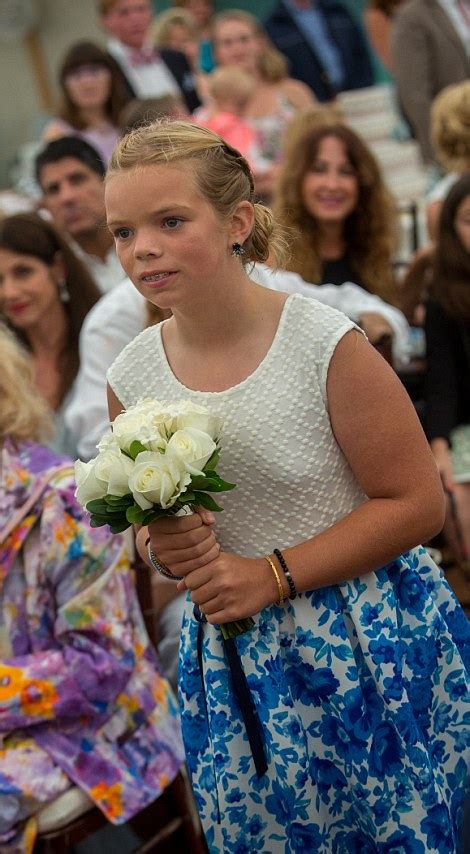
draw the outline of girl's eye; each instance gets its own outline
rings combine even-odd
[[[122,227],[124,228],[119,228],[114,232],[114,236],[116,239],[123,240],[127,239],[130,235],[132,231],[128,228]]]
[[[25,265],[20,265],[22,266],[19,266],[14,269],[14,273],[17,278],[25,278],[30,275],[32,271],[31,268]]]
[[[177,217],[168,217],[164,222],[164,226],[170,230],[174,230],[178,228],[182,223],[181,219]]]

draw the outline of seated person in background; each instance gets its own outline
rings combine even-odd
[[[63,420],[64,411],[72,396],[74,383],[79,367],[79,335],[86,314],[99,299],[100,294],[87,270],[52,224],[33,213],[24,213],[0,220],[0,317],[14,332],[16,337],[31,353],[37,388],[54,415],[55,427],[53,446],[59,453],[75,454],[75,446]]]
[[[71,241],[74,250],[86,266],[101,292],[106,292],[123,280],[125,274],[117,257],[111,235],[104,225],[104,182],[105,166],[97,151],[87,141],[71,136],[52,141],[37,155],[35,167],[37,181],[42,191],[41,205],[49,212],[55,224]]]
[[[0,443],[2,488],[0,492],[0,773],[1,784],[0,851],[33,852],[37,811],[71,787],[78,786],[112,823],[125,822],[157,798],[178,773],[183,759],[176,702],[165,679],[161,675],[145,629],[133,585],[133,578],[121,538],[110,535],[107,528],[91,529],[75,497],[72,465],[36,443],[46,436],[48,419],[43,401],[33,388],[30,361],[6,327],[0,327]]]
[[[453,492],[460,518],[467,554],[470,554],[470,173],[466,173],[451,189],[443,204],[434,254],[430,296],[426,309],[425,329],[427,348],[427,373],[425,385],[426,421],[426,432],[445,486]]]
[[[271,167],[271,162],[262,156],[256,131],[244,117],[247,106],[252,97],[255,84],[253,78],[240,68],[227,66],[216,69],[210,76],[207,84],[208,108],[202,118],[195,117],[196,123],[213,131],[218,134],[230,145],[239,151],[247,160],[254,175],[256,188],[257,176],[266,173]]]
[[[274,176],[281,158],[283,139],[286,128],[297,111],[310,108],[315,102],[314,96],[305,84],[290,77],[285,57],[270,43],[260,23],[252,14],[235,9],[220,13],[214,17],[213,32],[214,55],[219,67],[236,66],[249,74],[255,84],[252,95],[246,108],[244,117],[257,132],[262,156],[272,163],[272,170],[257,181],[257,190],[267,201],[271,194]]]
[[[173,5],[190,13],[195,23],[199,49],[198,66],[203,73],[210,73],[214,68],[215,64],[212,47],[212,27],[214,12],[214,0],[173,0]]]
[[[125,77],[129,94],[133,97],[145,98],[173,94],[178,95],[184,99],[189,113],[201,104],[196,91],[193,72],[184,53],[166,48],[158,51],[151,42],[150,30],[153,13],[151,0],[98,0],[98,9],[102,26],[110,37],[107,46],[108,51],[117,61]]]
[[[443,0],[410,0],[401,4],[393,18],[391,43],[395,77],[400,105],[419,145],[423,161],[431,165],[434,160],[430,130],[430,116],[432,101],[444,87],[466,80],[470,75],[468,3]]]
[[[59,74],[62,103],[58,116],[47,124],[43,133],[43,140],[47,142],[62,136],[77,135],[95,147],[104,163],[107,163],[120,136],[118,118],[130,96],[125,87],[121,70],[114,59],[99,47],[91,42],[83,41],[71,46],[63,59]]]
[[[195,74],[199,71],[198,54],[197,30],[195,21],[191,13],[183,9],[170,8],[156,16],[150,30],[152,40],[157,49],[167,48],[184,53],[190,66]]]
[[[395,302],[397,298],[392,263],[397,234],[395,204],[385,185],[378,163],[369,148],[353,130],[333,118],[312,122],[312,117],[307,113],[298,119],[292,141],[287,146],[272,204],[278,219],[291,233],[288,267],[302,276],[305,280],[316,284],[353,282],[388,301]]]
[[[371,58],[365,35],[346,5],[336,0],[280,0],[265,22],[265,29],[272,42],[288,59],[292,76],[308,85],[319,101],[331,101],[339,92],[371,86],[374,82]]]
[[[431,136],[433,149],[437,160],[447,173],[432,189],[427,198],[426,216],[429,236],[431,240],[435,239],[438,227],[438,221],[443,201],[451,187],[463,173],[470,171],[470,80],[447,87],[434,99],[431,110]]]
[[[138,99],[134,99],[128,103],[121,113],[119,122],[121,130],[121,135],[126,133],[134,128],[164,118],[186,120],[190,117],[183,102],[178,96],[168,95],[160,98]]]

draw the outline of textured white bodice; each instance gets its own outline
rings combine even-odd
[[[201,392],[188,389],[176,379],[167,360],[161,337],[161,324],[145,330],[124,349],[108,371],[108,382],[125,408],[146,396],[154,396],[161,400],[189,399],[206,406],[224,419],[221,458],[217,470],[226,479],[237,484],[237,489],[216,497],[225,510],[216,519],[217,536],[224,550],[253,557],[297,544],[323,531],[366,499],[333,435],[327,408],[326,385],[328,366],[337,343],[355,325],[341,313],[310,298],[291,294],[285,303],[277,331],[269,351],[254,372],[239,384],[221,392]]]

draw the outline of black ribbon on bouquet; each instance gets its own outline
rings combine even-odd
[[[268,766],[262,732],[262,727],[241,662],[236,643],[234,638],[225,639],[222,635],[222,640],[229,666],[234,694],[240,709],[244,723],[258,779],[266,773]],[[202,677],[202,623],[207,622],[206,618],[201,612],[197,604],[194,608],[194,617],[199,622],[198,645],[198,651],[199,665]]]

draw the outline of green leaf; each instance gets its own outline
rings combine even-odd
[[[131,506],[134,502],[133,496],[130,493],[123,496],[106,495],[103,500],[108,504],[112,506],[125,506],[123,507]]]
[[[209,510],[216,512],[222,512],[223,510],[214,500],[210,495],[204,492],[195,492],[195,499],[197,504]]]
[[[125,515],[128,523],[133,524],[141,524],[144,517],[147,511],[144,510],[139,507],[134,505],[134,506],[127,508]]]
[[[204,468],[204,472],[212,471],[215,470],[218,463],[220,459],[220,450],[217,448],[206,464]]]
[[[195,496],[193,491],[187,491],[182,493],[180,497],[174,506],[178,504],[178,509],[179,509],[189,502],[194,502]]]
[[[96,516],[92,516],[90,519],[90,525],[93,529],[94,528],[100,527],[108,524],[108,520],[105,518]]]
[[[124,520],[119,523],[118,522],[108,523],[111,531],[115,534],[121,533],[126,530],[130,527],[128,520]]]
[[[103,499],[96,499],[87,503],[86,507],[87,511],[93,514],[98,514],[105,515],[107,511],[108,506]]]
[[[132,459],[135,460],[138,454],[143,452],[147,452],[148,449],[138,440],[134,440],[131,444],[129,450],[129,454]]]
[[[150,509],[152,510],[145,511],[145,516],[144,516],[141,524],[148,525],[154,522],[158,519],[164,516],[169,515],[167,511],[160,509],[161,510],[156,510]]]

